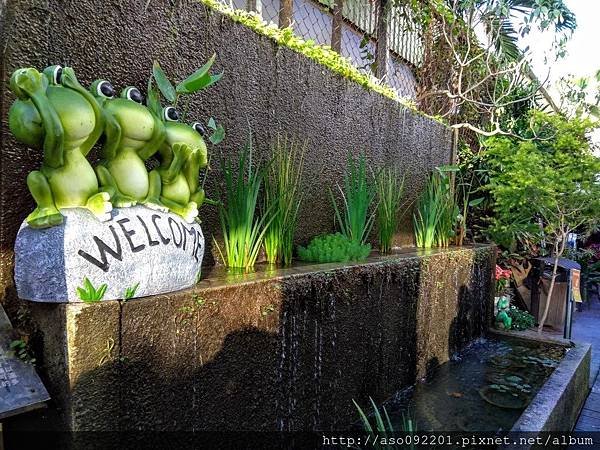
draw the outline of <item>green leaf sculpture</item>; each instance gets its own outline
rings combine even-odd
[[[175,88],[173,86],[157,61],[155,61],[153,65],[153,76],[157,84],[160,91],[168,102],[172,103],[176,101],[177,96]]]
[[[213,54],[212,56],[203,66],[177,85],[176,90],[177,93],[186,94],[197,92],[210,86],[220,80],[223,75],[223,72],[216,75],[212,75],[208,72],[214,63],[217,54]]]

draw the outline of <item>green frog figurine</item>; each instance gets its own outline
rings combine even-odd
[[[166,138],[159,150],[160,166],[155,171],[159,176],[160,185],[151,186],[151,191],[160,193],[160,203],[164,205],[171,211],[181,216],[190,224],[198,215],[198,208],[204,201],[204,191],[199,185],[199,170],[207,166],[207,147],[202,137],[204,130],[199,123],[190,125],[179,122],[179,115],[173,106],[163,108],[163,118],[166,130]],[[154,182],[158,179],[153,177]]]
[[[99,191],[96,175],[86,156],[102,134],[104,123],[99,105],[90,93],[79,84],[72,67],[50,66],[41,73],[33,68],[22,68],[15,71],[10,78],[10,89],[18,97],[9,110],[9,127],[17,140],[37,150],[43,150],[43,162],[40,170],[32,171],[27,178],[27,185],[37,205],[34,211],[28,215],[26,222],[33,228],[46,228],[63,223],[62,208],[80,207],[88,209],[100,220],[110,220],[112,207],[109,193]]]
[[[502,329],[506,330],[510,330],[512,325],[512,318],[508,314],[510,307],[510,297],[505,295],[501,296],[497,298],[496,306],[497,312],[495,319],[496,327]]]
[[[137,88],[130,86],[123,89],[119,97],[115,98],[115,90],[107,80],[95,80],[90,89],[102,108],[105,122],[105,140],[102,150],[103,159],[95,169],[103,189],[110,193],[114,207],[125,207],[140,203],[154,209],[167,210],[160,203],[156,192],[151,192],[150,185],[160,184],[159,178],[152,182],[152,177],[159,177],[158,173],[149,174],[145,166],[145,161],[155,154],[163,143],[166,136],[164,123],[143,105],[143,96]]]

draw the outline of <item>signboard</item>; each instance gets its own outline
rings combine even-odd
[[[38,376],[33,365],[27,363],[17,358],[10,349],[12,327],[2,307],[0,305],[0,420],[8,417],[39,408],[44,406],[44,402],[50,398],[44,386]]]
[[[582,302],[582,298],[580,290],[580,271],[576,269],[571,269],[570,273],[571,275],[571,283],[572,295],[575,302]]]

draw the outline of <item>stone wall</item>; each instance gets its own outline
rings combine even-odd
[[[212,149],[214,169],[207,185],[208,196],[215,197],[219,194],[219,154],[232,154],[241,147],[252,130],[258,153],[264,156],[278,131],[286,132],[308,141],[307,164],[304,180],[305,205],[301,212],[298,242],[306,242],[312,235],[333,230],[333,215],[326,188],[341,180],[348,152],[365,151],[374,170],[386,163],[395,164],[406,176],[408,200],[415,199],[433,167],[448,163],[451,158],[451,132],[441,124],[413,113],[395,102],[334,74],[327,69],[286,48],[280,48],[272,41],[207,9],[196,1],[184,0],[173,2],[146,0],[69,1],[9,0],[4,29],[0,48],[4,52],[0,83],[0,231],[0,299],[12,285],[13,244],[19,225],[34,206],[24,181],[28,172],[39,167],[42,155],[15,142],[7,128],[7,111],[14,98],[7,88],[8,76],[18,67],[31,66],[41,69],[50,64],[60,63],[74,67],[81,82],[86,86],[98,77],[110,80],[118,90],[127,85],[137,85],[144,91],[154,58],[159,60],[166,71],[179,80],[203,64],[213,53],[217,53],[216,71],[225,71],[223,79],[213,88],[197,96],[190,105],[189,121],[206,120],[212,115],[226,127],[228,135],[224,143]],[[210,234],[220,234],[215,208],[205,207],[201,210],[207,243],[211,242]],[[409,213],[395,242],[401,245],[412,244],[412,229]],[[211,249],[207,249],[206,264],[212,264]]]
[[[36,331],[32,338],[43,368],[44,380],[54,401],[50,410],[60,412],[59,422],[26,420],[25,427],[38,430],[56,427],[72,430],[220,430],[343,430],[358,419],[352,400],[366,407],[369,395],[379,402],[423,377],[448,360],[449,356],[483,333],[491,315],[494,257],[493,246],[471,249],[434,251],[422,256],[410,252],[397,256],[371,258],[367,263],[348,266],[336,265],[303,266],[276,272],[223,278],[215,270],[195,288],[177,293],[121,302],[108,301],[97,304],[28,304]],[[6,430],[10,433],[17,425],[8,423]]]

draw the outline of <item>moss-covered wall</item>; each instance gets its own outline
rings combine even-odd
[[[306,205],[302,208],[298,241],[305,242],[310,236],[333,229],[333,216],[326,188],[341,180],[347,153],[365,151],[374,169],[390,162],[406,174],[408,200],[416,198],[431,168],[451,160],[451,132],[443,125],[405,109],[399,103],[342,78],[314,62],[207,9],[197,1],[128,0],[74,1],[9,0],[4,29],[0,50],[4,52],[0,74],[0,166],[0,296],[12,283],[12,248],[19,225],[34,206],[24,182],[28,172],[39,167],[42,155],[15,142],[6,128],[7,110],[14,98],[7,88],[8,78],[14,69],[24,66],[44,67],[56,63],[74,66],[82,84],[87,85],[97,78],[109,79],[119,91],[127,84],[145,88],[153,60],[157,58],[168,73],[178,80],[202,65],[213,52],[217,53],[216,71],[225,71],[223,79],[213,88],[195,98],[190,105],[190,120],[206,120],[212,115],[227,128],[226,142],[212,151],[214,168],[207,186],[208,195],[215,197],[219,182],[219,153],[230,154],[243,146],[251,129],[260,154],[264,155],[278,131],[290,133],[308,141],[307,164],[303,185]],[[208,245],[212,233],[219,234],[215,209],[206,207],[201,210]],[[395,242],[402,244],[412,244],[411,224],[408,216]],[[213,262],[209,252],[205,262]]]
[[[67,305],[29,304],[32,320],[38,330],[33,339],[55,407],[60,406],[62,427],[75,430],[263,430],[344,429],[357,419],[352,399],[366,406],[369,395],[379,402],[428,374],[455,352],[485,331],[490,312],[495,250],[489,246],[480,248],[433,252],[428,256],[407,255],[372,259],[366,264],[345,267],[338,265],[304,266],[272,274],[260,273],[230,280],[210,275],[195,288],[178,293],[121,302],[109,301],[94,305]],[[42,428],[56,425],[28,421],[28,427]]]

